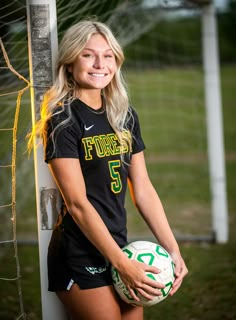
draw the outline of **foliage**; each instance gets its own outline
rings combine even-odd
[[[201,30],[200,17],[192,17],[190,18],[176,19],[168,21],[161,21],[149,32],[140,37],[139,39],[125,48],[126,59],[128,64],[132,65],[132,58],[134,55],[137,60],[147,61],[145,62],[150,65],[154,59],[158,65],[168,64],[177,65],[190,64],[187,57],[191,57],[191,63],[200,63],[201,59]]]
[[[201,17],[197,15],[189,17],[181,18],[165,21],[166,20],[161,21],[149,32],[145,34],[128,46],[125,49],[127,64],[132,65],[132,57],[135,57],[140,60],[145,60],[147,65],[151,65],[154,57],[157,65],[163,65],[167,64],[178,65],[200,63],[202,59],[202,54]],[[236,4],[236,0],[231,0],[231,3],[227,12],[223,13],[218,13],[217,18],[219,41],[219,52],[221,62],[236,62]],[[187,57],[192,57],[190,62]],[[149,47],[149,51],[145,49]]]
[[[231,62],[235,62],[236,56],[236,32],[235,34],[236,26],[236,0],[230,0],[228,10],[224,13],[218,15],[219,25],[219,43],[221,54],[221,60]]]
[[[118,4],[120,4],[125,0],[111,0],[95,1],[89,5],[87,0],[81,0],[73,3],[73,12],[78,12],[77,18],[80,19],[78,20],[83,19],[95,16],[100,18],[100,20],[104,22],[112,13],[112,11],[116,8]],[[62,24],[60,20],[60,24],[59,33],[65,31],[65,30],[76,22],[75,19],[74,15],[71,14],[69,17],[68,15]],[[62,11],[62,14],[65,7],[68,7],[68,0],[57,0],[57,10],[58,12]],[[61,18],[64,18],[63,14]]]

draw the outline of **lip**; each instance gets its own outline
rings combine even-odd
[[[89,73],[89,75],[97,78],[102,78],[108,75],[105,73]]]

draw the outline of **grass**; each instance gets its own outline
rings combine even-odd
[[[210,194],[206,148],[206,131],[201,72],[197,69],[181,70],[162,70],[157,73],[151,70],[133,74],[126,74],[130,87],[132,101],[139,113],[144,139],[147,147],[146,154],[148,170],[155,186],[162,200],[172,227],[176,234],[207,234],[211,233]],[[189,274],[178,293],[174,297],[170,297],[158,305],[145,309],[145,320],[155,320],[159,319],[174,320],[231,320],[236,319],[236,308],[235,304],[236,290],[236,273],[235,250],[236,236],[234,232],[236,225],[236,200],[235,196],[236,184],[236,154],[235,97],[236,85],[235,80],[236,66],[223,66],[222,71],[222,93],[226,157],[227,191],[228,198],[230,238],[228,243],[224,245],[217,244],[180,242],[180,247],[189,269]],[[30,125],[30,114],[27,103],[23,103],[21,111],[18,139],[17,200],[17,223],[18,239],[33,239],[37,238],[36,217],[33,176],[33,161],[24,154],[25,146],[24,137]],[[24,304],[28,320],[41,320],[41,309],[39,275],[38,246],[22,246],[19,247]],[[19,312],[19,301],[15,282],[1,282],[0,299],[0,319],[8,320],[16,319]],[[0,277],[9,277],[16,274],[13,247],[0,245]],[[128,221],[130,235],[147,236],[147,230],[127,197]],[[11,235],[10,211],[3,211],[1,215],[0,236],[6,238]],[[7,161],[10,157],[9,150],[9,142],[1,144],[1,158]],[[5,200],[9,195],[7,184],[7,177],[0,176],[4,188]],[[9,141],[5,136],[3,141]],[[1,189],[0,197],[4,194]],[[149,92],[145,97],[144,92]]]
[[[186,244],[181,246],[182,251],[189,269],[189,274],[178,293],[174,297],[169,297],[161,304],[145,310],[146,320],[166,319],[189,320],[217,320],[224,319],[233,320],[236,316],[236,309],[234,301],[236,294],[235,283],[236,285],[236,265],[234,257],[235,248],[233,244],[223,245],[208,245]]]

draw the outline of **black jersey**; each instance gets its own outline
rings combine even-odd
[[[129,119],[127,127],[129,130],[124,131],[124,134],[130,134],[131,130],[132,140],[132,149],[129,148],[128,144],[120,145],[118,138],[108,121],[106,112],[102,110],[96,111],[77,99],[68,105],[64,105],[64,110],[61,112],[56,111],[48,123],[47,132],[47,138],[45,142],[45,161],[55,158],[78,158],[80,163],[86,187],[87,197],[90,202],[98,212],[113,237],[120,247],[124,246],[127,240],[126,219],[126,213],[124,205],[127,186],[128,167],[132,154],[142,151],[145,147],[141,136],[138,118],[136,112],[131,108],[132,115]],[[77,226],[69,213],[64,216],[62,223],[63,225],[64,236],[66,240],[66,248],[67,256],[72,265],[77,262],[80,265],[88,265],[96,261],[97,263],[104,260],[98,251],[85,237],[78,226]],[[122,153],[124,161],[121,160]],[[64,125],[59,125],[64,121]]]

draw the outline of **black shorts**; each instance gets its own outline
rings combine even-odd
[[[78,269],[76,273],[74,273],[73,277],[70,281],[66,289],[69,290],[72,284],[75,283],[81,288],[79,289],[89,289],[112,285],[111,268],[110,266],[98,267],[86,267],[82,266],[77,268]]]
[[[62,274],[60,278],[58,278],[56,283],[51,279],[49,277],[49,291],[59,291],[70,290],[71,286],[75,283],[83,290],[85,289],[89,289],[112,285],[111,268],[110,266],[98,267],[86,267],[82,266],[77,268],[77,272],[72,272],[71,278],[68,278],[66,274],[64,275]]]
[[[69,290],[74,282],[82,289],[88,289],[95,288],[112,285],[111,266],[107,262],[102,265],[98,263],[97,264],[93,263],[93,265],[89,264],[88,266],[80,266],[79,263],[75,266],[76,265],[68,265],[67,260],[65,249],[63,246],[62,234],[59,229],[55,229],[53,233],[51,241],[49,246],[47,264],[48,262],[48,290],[53,292],[60,291]]]

